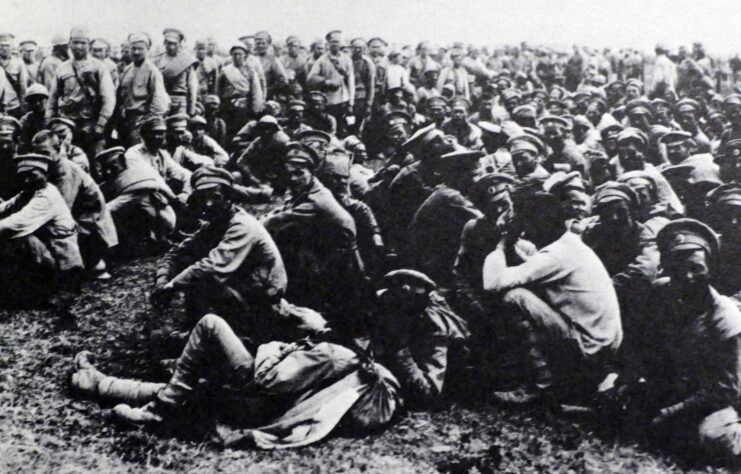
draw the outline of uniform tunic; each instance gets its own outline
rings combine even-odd
[[[19,108],[23,108],[25,94],[28,82],[28,73],[26,68],[21,59],[11,57],[10,59],[0,60],[0,68],[4,71],[0,76],[0,91],[1,99],[0,104],[3,112]]]
[[[119,107],[124,111],[123,115],[134,115],[143,117],[152,116],[162,116],[166,114],[169,108],[170,100],[165,89],[164,82],[161,72],[149,59],[145,59],[139,66],[132,62],[127,66],[122,73],[118,90],[118,99]]]

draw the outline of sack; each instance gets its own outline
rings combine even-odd
[[[363,366],[360,370],[363,376],[363,380],[367,383],[367,387],[350,410],[347,416],[347,422],[355,429],[366,431],[372,431],[388,424],[396,412],[404,404],[400,394],[400,385],[396,378],[386,368],[379,364],[371,362]]]

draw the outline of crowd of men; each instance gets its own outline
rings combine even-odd
[[[109,264],[146,254],[160,255],[151,296],[153,309],[162,311],[181,292],[185,297],[177,359],[171,360],[168,383],[148,383],[103,375],[85,351],[76,356],[72,387],[84,394],[118,402],[116,416],[132,423],[163,423],[179,416],[205,378],[219,407],[236,390],[279,400],[277,418],[245,435],[261,447],[296,446],[323,438],[340,422],[370,429],[390,422],[403,406],[424,409],[473,394],[503,404],[534,405],[557,411],[563,402],[590,404],[610,422],[688,440],[720,459],[741,454],[741,274],[735,264],[741,262],[741,94],[720,88],[723,69],[698,43],[673,55],[661,45],[649,67],[639,52],[576,48],[569,54],[527,45],[492,49],[419,43],[416,49],[391,47],[382,38],[348,40],[337,30],[305,47],[295,35],[278,44],[266,31],[240,37],[223,57],[214,40],[196,40],[191,53],[180,29],[165,28],[159,53],[148,33],[132,33],[114,55],[110,43],[76,27],[37,63],[37,43],[0,34],[0,285],[6,305],[49,305],[65,323],[75,320],[71,308],[85,279],[110,279]],[[263,216],[250,211],[268,203],[273,207]]]

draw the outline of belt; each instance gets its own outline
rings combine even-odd
[[[174,93],[169,93],[169,96],[172,97],[186,97],[188,93],[184,92],[176,92]]]

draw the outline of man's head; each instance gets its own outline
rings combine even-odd
[[[15,38],[13,34],[7,33],[0,33],[0,58],[6,59],[11,57],[14,41]]]
[[[32,64],[35,60],[35,56],[37,49],[37,45],[35,41],[31,40],[27,40],[20,43],[19,47],[22,59],[27,64]]]
[[[329,32],[325,37],[329,51],[332,55],[336,55],[340,53],[343,38],[342,36],[342,32],[338,30],[334,30]]]
[[[147,33],[133,33],[128,36],[129,49],[132,61],[136,64],[141,64],[146,59],[151,45],[151,39]]]
[[[526,196],[519,196],[515,201],[514,213],[515,219],[515,228],[521,230],[524,238],[530,241],[540,249],[558,240],[566,230],[563,208],[557,196],[544,192],[537,192]]]
[[[360,164],[364,163],[367,159],[367,150],[365,145],[360,139],[353,135],[350,135],[344,139],[343,146],[351,153],[352,157],[352,163],[356,163]]]
[[[25,101],[27,110],[40,114],[44,113],[47,99],[49,95],[47,89],[42,84],[34,83],[26,89]]]
[[[91,46],[91,55],[97,59],[102,60],[108,57],[110,52],[110,43],[106,40],[102,38],[97,38],[92,41]]]
[[[447,103],[443,98],[439,97],[433,97],[426,100],[425,105],[425,110],[427,118],[432,122],[437,123],[442,123],[446,116]]]
[[[650,213],[654,206],[658,201],[656,178],[644,171],[631,171],[622,174],[619,178],[618,181],[627,185],[633,190],[637,198],[637,207],[636,218],[642,221],[648,218]]]
[[[351,41],[352,55],[353,59],[360,59],[366,51],[367,45],[363,38],[356,38]]]
[[[377,292],[382,301],[386,302],[388,307],[396,315],[403,314],[413,318],[426,308],[429,303],[430,293],[436,289],[436,283],[424,274],[415,270],[405,269],[400,269],[387,273],[383,278],[383,288]]]
[[[515,182],[514,178],[509,175],[500,173],[490,173],[482,176],[474,182],[470,190],[469,196],[474,205],[491,221],[495,221],[501,216],[512,210],[512,201],[511,192]]]
[[[124,171],[125,171],[127,167],[124,154],[125,152],[125,148],[118,146],[103,150],[96,154],[95,159],[100,165],[101,172],[103,179],[107,181],[114,179]]]
[[[616,142],[620,163],[625,171],[642,170],[645,166],[645,159],[648,142],[647,136],[640,130],[635,128],[629,127],[620,132],[616,138]]]
[[[350,175],[351,158],[350,153],[341,148],[334,147],[326,151],[325,159],[319,172],[320,178],[323,184],[338,198],[348,194],[348,186]]]
[[[242,67],[248,54],[248,49],[243,43],[239,42],[231,46],[229,51],[233,62],[234,66],[238,67]]]
[[[682,218],[670,222],[657,234],[657,243],[661,258],[661,266],[665,274],[669,276],[672,287],[683,297],[703,296],[708,289],[712,271],[713,261],[717,256],[719,249],[719,241],[715,232],[708,226],[699,221],[692,219]]]
[[[90,38],[86,30],[82,28],[73,28],[70,33],[69,44],[69,50],[74,58],[74,59],[79,60],[85,59],[88,55]]]
[[[164,41],[164,45],[167,55],[171,56],[175,56],[180,52],[182,44],[185,38],[184,34],[179,29],[173,28],[166,28],[163,32]]]
[[[686,98],[676,103],[676,119],[682,128],[693,135],[697,133],[699,129],[698,124],[698,115],[700,111],[700,105],[695,100]]]
[[[6,116],[0,116],[0,159],[10,159],[15,155],[18,134],[21,128],[20,122],[12,116],[4,115]]]
[[[457,48],[453,48],[450,53],[450,57],[453,64],[453,66],[457,68],[462,66],[464,55],[462,50]]]
[[[385,53],[385,48],[387,47],[387,43],[381,38],[376,37],[369,40],[369,52],[370,56],[375,58],[379,57],[383,57]]]
[[[539,125],[543,136],[547,145],[557,152],[563,151],[564,146],[564,142],[569,124],[567,120],[559,116],[547,115],[539,119]]]
[[[309,93],[308,109],[315,114],[321,114],[325,112],[327,103],[327,95],[320,91],[313,91]]]
[[[71,143],[74,135],[75,124],[72,120],[62,117],[55,117],[48,121],[47,125],[49,129],[59,140],[60,144],[67,144]]]
[[[594,197],[594,202],[595,212],[599,217],[600,226],[605,230],[606,235],[610,235],[618,238],[630,235],[635,227],[635,222],[638,203],[638,198],[635,192],[627,184],[610,181],[599,186],[596,191]]]
[[[227,170],[211,165],[207,165],[199,168],[191,175],[191,184],[193,189],[193,193],[189,203],[194,209],[199,218],[209,222],[221,219],[228,216],[231,205],[231,188],[233,184],[233,177]]]
[[[166,137],[167,127],[165,122],[162,118],[154,117],[145,121],[141,126],[141,131],[140,131],[142,140],[145,145],[151,152],[155,152],[164,147]]]
[[[474,178],[479,167],[477,162],[486,154],[482,151],[472,151],[464,149],[460,149],[441,156],[437,164],[437,171],[442,182],[464,194],[468,193],[469,189],[473,183]]]
[[[258,55],[262,55],[267,54],[269,48],[272,42],[272,38],[270,34],[266,31],[258,31],[254,36],[255,47],[255,51]]]
[[[31,153],[15,156],[16,170],[20,183],[21,187],[24,191],[31,192],[44,188],[47,182],[47,175],[49,167],[51,161],[50,157],[43,154]]]
[[[663,135],[659,141],[666,146],[667,157],[671,164],[675,165],[682,162],[696,151],[696,146],[690,133],[683,131],[671,131]]]
[[[734,93],[729,95],[724,99],[723,104],[723,110],[728,120],[736,127],[741,127],[741,94]]]
[[[169,144],[176,146],[182,144],[182,137],[188,128],[189,119],[188,115],[184,113],[172,115],[166,118],[167,134],[167,140]]]
[[[59,154],[61,141],[58,136],[48,130],[41,130],[33,136],[31,143],[34,152],[50,157],[50,163],[54,163],[58,162],[60,158]]]
[[[461,125],[465,124],[467,122],[468,112],[471,105],[469,101],[465,97],[457,96],[449,101],[451,121],[456,124]]]
[[[523,178],[535,171],[540,161],[540,157],[544,149],[544,145],[538,138],[528,134],[522,134],[509,139],[507,146],[512,157],[512,161],[516,174],[518,178]]]
[[[581,175],[577,170],[569,173],[561,172],[554,173],[544,184],[544,189],[558,197],[563,207],[564,215],[565,219],[576,219],[580,220],[588,217],[591,212],[591,198],[587,191]]]
[[[303,122],[304,118],[304,112],[306,108],[306,103],[301,100],[292,100],[288,102],[287,117],[289,123],[297,126],[299,124]]]
[[[392,111],[386,115],[385,120],[386,124],[385,135],[386,141],[395,148],[399,148],[408,138],[412,120],[410,116],[404,112],[400,111]]]
[[[207,55],[207,44],[206,40],[200,39],[196,41],[194,47],[194,52],[195,56],[199,61],[203,61]]]
[[[643,82],[638,79],[629,79],[625,85],[625,95],[626,101],[634,100],[639,98],[643,95],[644,91],[644,87]]]
[[[285,155],[284,166],[284,170],[287,187],[293,195],[298,195],[307,191],[312,185],[314,171],[319,163],[319,159],[315,150],[308,146],[297,142],[292,142],[287,145]]]

